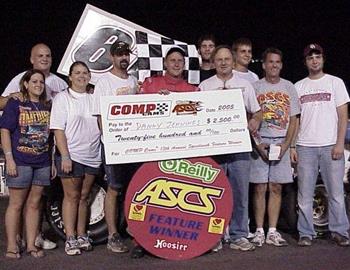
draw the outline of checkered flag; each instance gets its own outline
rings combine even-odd
[[[173,46],[176,45],[184,49],[186,53],[185,60],[184,77],[192,84],[199,84],[200,80],[199,73],[199,57],[195,45],[189,45],[185,43],[171,39],[147,33],[139,31],[135,31],[137,51],[138,61],[137,65],[138,67],[138,77],[141,82],[146,78],[154,75],[163,74],[165,69],[163,63],[165,55],[168,49]]]
[[[160,112],[161,113],[169,111],[169,107],[167,103],[157,103],[157,105],[156,110]]]

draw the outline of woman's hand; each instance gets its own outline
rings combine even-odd
[[[72,161],[69,157],[68,159],[62,159],[61,166],[61,170],[65,173],[67,174],[71,172],[72,170]]]
[[[13,158],[11,157],[12,158],[7,158],[6,161],[6,171],[7,175],[8,175],[12,177],[16,177],[17,175],[17,171],[16,164]]]

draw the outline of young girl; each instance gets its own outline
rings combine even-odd
[[[25,225],[27,248],[27,253],[36,258],[44,257],[43,251],[34,245],[38,229],[40,216],[40,202],[44,186],[50,185],[50,168],[51,162],[49,152],[49,130],[50,108],[49,104],[46,100],[45,81],[45,76],[41,71],[33,69],[26,72],[23,76],[20,82],[20,90],[23,96],[23,101],[12,99],[9,100],[0,119],[1,139],[6,162],[7,185],[9,189],[9,204],[5,216],[5,220],[7,239],[7,246],[6,257],[10,258],[19,259],[21,256],[15,237],[21,233],[21,216],[25,204]]]
[[[66,235],[65,251],[67,255],[80,255],[82,249],[91,251],[92,247],[86,231],[86,225],[88,217],[88,204],[87,200],[96,175],[99,174],[99,170],[101,162],[100,149],[100,132],[98,127],[97,118],[91,115],[92,95],[87,92],[87,87],[90,80],[90,72],[86,64],[78,61],[72,64],[69,71],[69,83],[70,87],[56,96],[54,100],[51,115],[50,127],[54,132],[57,147],[59,152],[56,156],[56,167],[62,183],[64,192],[63,207],[63,218]]]

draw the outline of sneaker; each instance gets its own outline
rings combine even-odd
[[[78,246],[79,245],[77,239],[76,241],[75,237],[68,237],[65,243],[65,250],[66,254],[70,256],[79,255],[81,254],[81,251]]]
[[[332,236],[331,237],[334,242],[338,245],[344,247],[345,247],[350,245],[349,239],[346,237],[337,233],[332,233]]]
[[[243,251],[251,251],[255,249],[254,243],[253,245],[247,238],[242,237],[242,238],[237,239],[231,242],[230,244],[230,248],[233,249]]]
[[[85,235],[86,236],[78,236],[77,240],[78,244],[78,248],[81,249],[82,249],[86,251],[91,251],[93,248],[91,243],[92,241],[89,237]]]
[[[308,237],[304,236],[303,236],[301,237],[300,237],[298,242],[298,246],[306,247],[307,246],[311,246],[312,244],[312,239]]]
[[[131,252],[131,258],[136,259],[144,257],[145,253],[145,251],[140,245],[136,245],[136,247],[135,245]]]
[[[129,251],[128,247],[125,244],[123,240],[118,234],[114,233],[111,237],[108,238],[107,249],[113,252],[118,253],[124,253]]]
[[[255,233],[253,233],[249,231],[248,234],[247,238],[250,239],[255,237]]]
[[[260,247],[262,246],[265,241],[265,234],[262,232],[259,231],[255,232],[253,239],[251,241],[255,246]]]
[[[47,239],[44,239],[41,233],[39,233],[36,238],[35,241],[35,246],[39,247],[43,249],[48,250],[55,249],[57,246],[57,244]]]
[[[280,247],[283,246],[288,246],[288,244],[286,240],[282,238],[281,234],[279,232],[275,231],[273,232],[269,232],[267,235],[266,240],[266,244],[268,244]]]
[[[212,247],[212,252],[216,253],[223,249],[223,245],[221,239],[216,245],[213,249]]]

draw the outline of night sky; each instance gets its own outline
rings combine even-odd
[[[210,32],[215,34],[219,43],[232,45],[232,41],[239,37],[249,37],[253,43],[253,58],[259,58],[263,50],[270,46],[276,47],[282,50],[284,54],[284,68],[281,76],[294,82],[308,75],[303,64],[302,51],[306,44],[317,41],[325,49],[326,59],[325,71],[342,78],[350,87],[350,1],[251,1],[247,0],[231,1],[163,0],[142,0],[70,1],[4,1],[0,4],[1,10],[1,52],[2,68],[0,74],[1,93],[12,77],[30,67],[29,56],[31,47],[38,42],[45,42],[51,47],[54,59],[52,69],[55,72],[85,7],[88,3],[110,13],[117,15],[142,26],[171,38],[186,42],[194,45],[201,34]],[[260,64],[255,64],[250,67],[261,76],[261,69]]]

